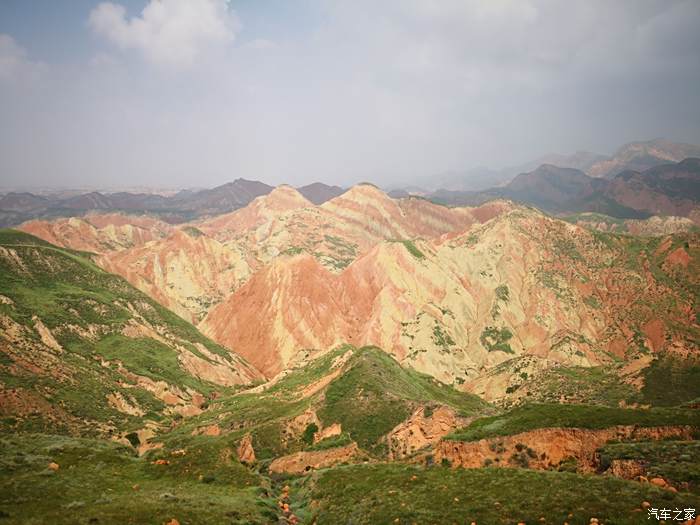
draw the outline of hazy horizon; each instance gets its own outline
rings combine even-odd
[[[209,188],[241,178],[300,186],[316,181],[344,186],[367,180],[386,187],[445,172],[516,166],[548,154],[587,151],[609,155],[625,143],[662,137],[673,141],[700,144],[700,69],[698,65],[700,3],[693,1],[554,2],[550,1],[424,1],[354,2],[218,0],[147,0],[51,2],[6,0],[0,6],[0,188]]]

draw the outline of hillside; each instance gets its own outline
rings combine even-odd
[[[147,244],[135,244],[128,249],[102,251],[99,235],[75,221],[33,221],[22,226],[25,230],[62,245],[79,247],[94,246],[102,255],[96,262],[105,269],[123,276],[132,284],[187,320],[198,323],[210,309],[236,290],[255,272],[277,258],[302,253],[310,254],[325,268],[334,273],[340,272],[360,255],[380,242],[398,235],[434,237],[461,230],[476,222],[482,222],[509,207],[509,203],[495,202],[473,209],[450,209],[419,198],[412,198],[395,201],[374,187],[366,185],[319,206],[314,205],[293,188],[282,185],[267,195],[256,198],[245,208],[209,219],[194,222],[169,229],[168,234]],[[86,220],[110,223],[111,215],[91,215]]]
[[[1,230],[0,235],[0,405],[3,431],[26,431],[63,432],[80,435],[123,436],[134,431],[149,434],[149,427],[163,425],[175,418],[199,413],[210,395],[261,379],[259,373],[241,358],[204,337],[195,328],[132,287],[122,279],[98,268],[86,254],[57,247],[28,234],[12,230]]]
[[[358,345],[375,345],[388,350],[405,364],[490,399],[525,396],[543,371],[558,366],[613,366],[617,362],[645,360],[658,353],[696,354],[699,327],[693,313],[697,299],[698,234],[649,239],[599,234],[545,216],[534,210],[521,208],[506,212],[459,234],[432,240],[379,243],[338,274],[323,269],[313,257],[306,255],[277,259],[259,271],[230,297],[212,309],[200,326],[205,333],[227,346],[237,349],[269,377],[280,371],[302,348],[330,348],[345,341]]]

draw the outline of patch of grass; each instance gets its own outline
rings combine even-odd
[[[618,407],[621,400],[630,403],[639,402],[639,393],[634,386],[621,381],[615,369],[603,367],[557,367],[545,371],[529,384],[530,400],[534,402],[559,402],[563,399],[567,403],[590,404]]]
[[[668,355],[656,358],[643,372],[644,382],[641,392],[641,398],[643,402],[661,406],[669,406],[678,405],[694,399],[700,397],[700,360],[694,359],[685,360]]]
[[[424,259],[425,257],[424,253],[418,249],[413,241],[409,240],[401,240],[402,244],[405,246],[409,253],[418,259]]]
[[[449,351],[449,347],[456,344],[448,332],[445,331],[440,324],[436,320],[433,330],[433,335],[432,339],[435,344],[443,349],[443,351]]]
[[[182,228],[182,231],[188,235],[193,238],[197,238],[201,237],[205,235],[202,231],[195,227],[191,226],[186,226]]]
[[[601,466],[601,470],[606,470],[613,460],[619,459],[626,460],[636,460],[642,463],[646,475],[650,477],[660,476],[673,484],[688,483],[689,489],[696,493],[700,493],[700,441],[647,441],[645,442],[617,443],[608,444],[599,450]]]
[[[538,523],[543,516],[547,523],[587,524],[593,516],[602,522],[621,525],[637,525],[647,519],[640,506],[644,500],[656,507],[684,508],[700,505],[700,498],[683,494],[675,494],[650,486],[609,477],[585,476],[572,473],[495,468],[468,469],[426,468],[396,464],[376,464],[343,467],[321,472],[317,479],[304,479],[299,490],[306,490],[317,509],[314,518],[319,525],[345,523],[362,524],[459,523],[482,523],[492,525],[511,525],[518,522]]]
[[[508,342],[512,338],[513,334],[507,327],[498,328],[491,326],[489,326],[484,328],[480,337],[480,341],[483,347],[489,352],[496,351],[502,351],[506,353],[514,353]]]
[[[495,290],[495,294],[497,299],[502,301],[507,302],[509,301],[509,295],[510,297],[509,289],[507,285],[499,285]]]
[[[318,442],[314,444],[306,449],[312,451],[325,450],[341,447],[351,444],[352,440],[347,433],[341,433],[340,435],[329,437]]]
[[[646,427],[672,425],[687,425],[700,426],[700,413],[692,410],[657,408],[653,409],[628,409],[591,405],[559,404],[539,404],[533,403],[519,406],[504,414],[480,418],[474,421],[467,427],[449,434],[445,439],[460,441],[474,441],[497,436],[510,435],[535,429],[555,427],[597,429],[606,428],[616,425],[635,425]]]
[[[262,515],[263,507],[257,504],[260,497],[256,487],[267,483],[238,464],[232,464],[230,468],[240,474],[228,477],[226,484],[219,482],[220,472],[199,477],[199,472],[181,470],[172,462],[168,465],[152,465],[149,458],[137,458],[131,448],[109,442],[48,435],[25,434],[17,436],[0,436],[0,509],[7,524],[38,524],[48,523],[72,525],[76,523],[165,523],[175,518],[181,523],[197,524],[216,523],[264,523],[270,521]],[[55,472],[48,469],[50,461],[60,466]],[[203,483],[205,478],[212,483]]]

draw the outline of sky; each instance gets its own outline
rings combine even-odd
[[[496,169],[523,163],[546,154],[586,150],[609,154],[626,142],[659,138],[700,144],[700,3],[696,0],[264,0],[126,0],[114,1],[0,0],[0,187],[210,187],[239,178],[300,185],[316,181],[344,185],[367,180],[384,185],[406,184],[433,174],[484,166]]]

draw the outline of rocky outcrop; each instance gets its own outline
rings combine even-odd
[[[616,426],[597,430],[574,428],[544,428],[508,436],[496,437],[470,442],[443,440],[438,443],[435,452],[435,461],[448,460],[453,467],[477,468],[486,465],[506,467],[527,467],[537,469],[549,469],[557,467],[566,460],[575,460],[581,472],[594,472],[598,466],[597,449],[611,440],[623,441],[673,439],[692,439],[694,429],[690,426],[644,427],[630,426]]]
[[[421,407],[412,414],[410,418],[393,429],[387,436],[387,441],[389,449],[389,460],[399,460],[409,456],[419,450],[434,444],[451,431],[458,427],[466,426],[470,420],[458,417],[452,408],[444,406],[433,409]]]
[[[269,471],[273,473],[304,474],[315,469],[325,468],[353,460],[358,454],[359,450],[356,443],[352,443],[346,446],[326,450],[312,451],[304,451],[281,457],[276,459],[270,464]]]
[[[611,462],[609,467],[606,472],[617,477],[629,480],[633,480],[645,475],[646,471],[644,463],[638,460],[630,459],[613,459]]]
[[[240,462],[248,464],[251,464],[255,463],[256,459],[255,453],[252,442],[252,437],[250,434],[246,434],[241,440],[237,448],[237,455]]]
[[[213,424],[197,428],[192,431],[192,435],[199,435],[212,436],[216,437],[221,435],[221,429],[218,424]]]
[[[314,444],[324,439],[331,437],[338,436],[342,434],[342,427],[340,423],[334,423],[320,430],[314,434]]]

